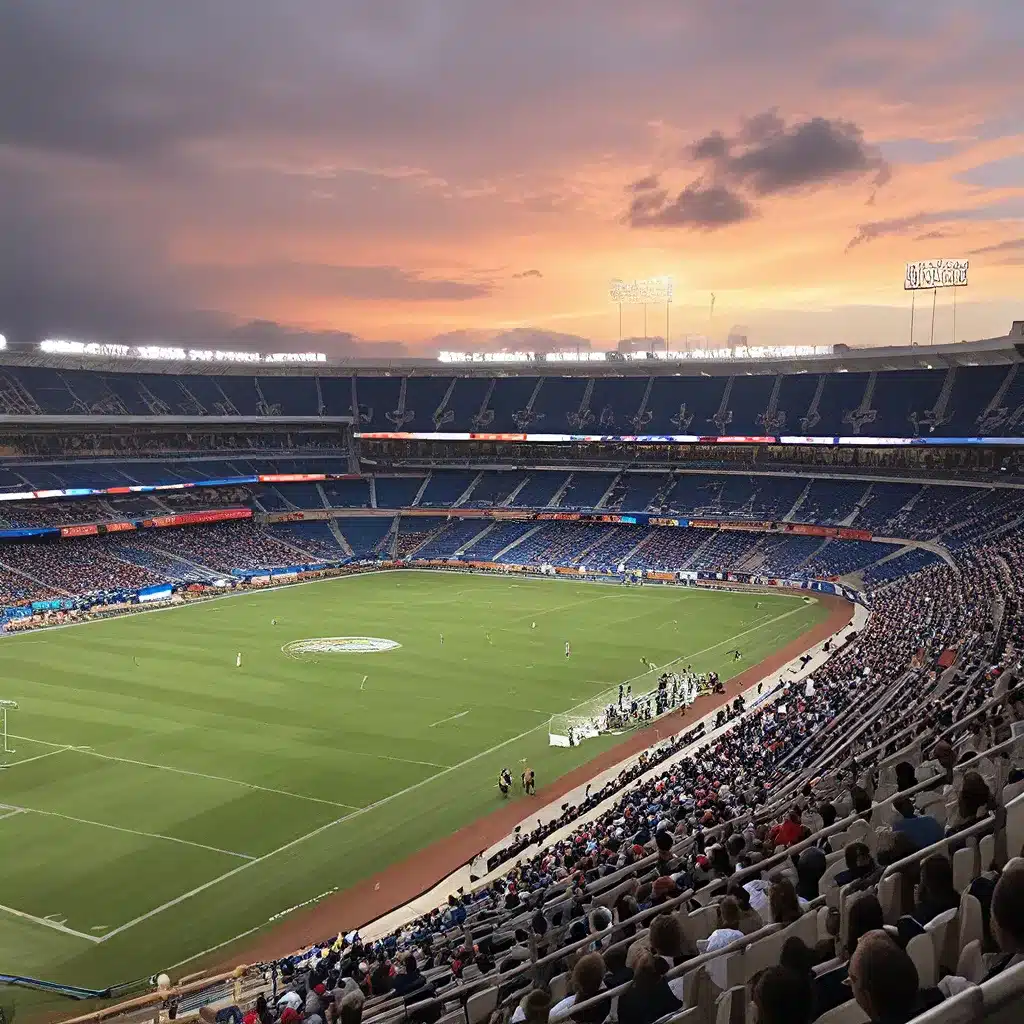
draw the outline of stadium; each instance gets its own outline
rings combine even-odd
[[[1024,990],[1024,872],[1024,728],[1020,695],[1024,408],[1024,321],[1004,336],[965,344],[892,348],[729,349],[583,359],[557,352],[338,364],[323,356],[46,342],[1,353],[0,590],[3,599],[0,943],[9,1009],[86,1020],[242,1019],[260,995],[324,1020],[396,1022],[480,1023],[554,1003],[551,1020],[744,1021],[782,958],[829,951],[791,975],[815,994],[822,1021],[868,1020],[843,984],[862,934],[886,927],[916,970],[924,1020],[1011,1020]]]

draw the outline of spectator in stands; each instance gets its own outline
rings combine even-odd
[[[819,848],[815,846],[802,851],[796,859],[796,867],[798,878],[796,890],[797,897],[810,902],[819,896],[819,884],[827,869],[827,861],[825,853]]]
[[[691,958],[684,952],[684,937],[682,925],[675,914],[661,914],[651,924],[650,933],[651,953],[662,961],[661,965],[666,972]],[[669,986],[679,999],[683,999],[683,977],[669,981]]]
[[[604,960],[599,953],[587,953],[579,959],[573,969],[570,983],[571,993],[551,1008],[549,1019],[553,1022],[570,1016],[572,1008],[577,1002],[581,1003],[594,997],[603,989],[606,971]],[[578,1015],[572,1015],[574,1020],[590,1024],[601,1024],[608,1012],[608,1004],[598,1004],[595,1008],[581,1010]]]
[[[1008,863],[993,892],[990,915],[992,934],[1002,953],[990,967],[986,979],[993,977],[1005,970],[1024,962],[1024,859],[1016,858]]]
[[[757,1007],[759,1024],[808,1024],[813,1018],[813,1004],[808,977],[788,967],[776,966],[763,971],[755,984],[752,997],[753,1003]]]
[[[894,831],[905,836],[911,840],[917,849],[924,849],[942,840],[944,834],[942,827],[937,820],[929,815],[920,815],[916,813],[914,803],[911,797],[902,796],[892,803],[897,816],[892,826]]]
[[[647,952],[637,961],[631,986],[619,996],[618,1011],[619,1024],[651,1024],[664,1016],[675,1012],[682,1007],[681,1001],[674,995],[664,977],[663,963]]]
[[[739,910],[739,916],[736,928],[745,935],[749,935],[763,927],[764,923],[759,914],[752,909],[750,893],[743,885],[737,882],[729,884],[728,895],[736,900]]]
[[[860,941],[864,936],[884,927],[884,915],[877,897],[871,893],[858,896],[848,903],[847,944],[838,949],[837,964],[831,969],[818,974],[814,984],[816,1010],[821,1014],[847,1001],[850,996],[848,981],[849,962]],[[834,914],[835,931],[838,932],[838,914]]]
[[[991,792],[981,775],[973,770],[964,775],[957,798],[956,809],[952,818],[947,824],[946,836],[953,836],[974,824],[995,807]]]
[[[865,844],[858,842],[847,843],[844,853],[846,869],[835,876],[836,884],[841,888],[846,885],[866,877],[876,871],[876,865],[869,849]]]
[[[895,773],[897,789],[900,792],[910,789],[917,785],[918,781],[912,763],[905,761],[901,761],[895,765],[894,773]]]
[[[525,1024],[548,1024],[551,1007],[551,997],[545,989],[534,989],[523,999],[522,1006]]]
[[[719,902],[717,910],[719,926],[712,931],[705,944],[704,952],[709,953],[722,949],[745,936],[739,928],[740,918],[740,910],[738,902],[732,897],[727,896]],[[727,987],[724,961],[710,961],[706,968],[708,975],[720,991]]]
[[[945,911],[959,906],[960,896],[954,886],[953,870],[950,860],[943,854],[934,854],[924,859],[921,865],[917,900],[913,916],[923,926]]]
[[[358,989],[344,995],[338,1005],[338,1024],[361,1024],[362,1015],[365,999],[363,993]]]
[[[393,972],[386,954],[382,950],[369,976],[370,989],[373,995],[380,995],[390,992],[393,987]]]
[[[771,923],[779,924],[784,926],[794,923],[802,914],[806,903],[801,901],[792,882],[787,878],[779,878],[773,883],[769,892],[769,908]]]
[[[905,1024],[924,1009],[941,1001],[941,997],[935,990],[919,994],[917,971],[912,960],[884,930],[870,932],[862,938],[852,956],[849,967],[849,979],[854,998],[874,1024]]]
[[[419,971],[414,953],[409,953],[402,959],[403,973],[394,976],[392,989],[395,996],[406,997],[417,990],[429,986],[427,980]]]
[[[796,843],[805,838],[806,830],[801,821],[801,811],[799,807],[794,806],[789,812],[784,822],[774,832],[773,840],[776,846],[787,847]]]

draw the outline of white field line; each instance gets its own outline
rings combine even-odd
[[[27,813],[37,814],[142,837],[163,840],[243,859],[250,863],[258,859],[253,855],[245,854],[175,837],[143,831],[77,817],[57,812],[13,805],[6,805],[13,809]]]
[[[140,915],[109,931],[99,941],[105,941],[194,897],[241,872],[309,840],[340,824],[354,819],[419,789],[445,776],[525,738],[548,724],[544,722],[473,755],[466,759],[348,814],[344,815],[269,852],[246,862]],[[702,650],[683,655],[678,660],[696,657],[739,639],[767,624],[778,621],[803,610],[806,606],[802,605],[767,621],[740,632]],[[257,929],[252,928],[219,945],[224,945],[250,934]],[[645,673],[632,679],[640,679]]]
[[[72,748],[66,745],[59,745],[53,744],[57,749],[50,750],[45,753],[22,759],[0,767],[8,769],[23,765],[64,752]],[[22,739],[30,739],[27,737],[20,737],[10,733],[11,738]]]
[[[125,763],[233,784],[260,791],[268,792],[300,800],[304,800],[357,811],[359,806],[338,802],[219,776],[148,762],[101,753],[90,747],[61,744],[32,737],[14,734],[9,735],[15,739],[20,739],[102,758],[107,760]],[[355,751],[334,747],[334,752],[350,754],[357,757],[369,757],[430,767],[446,768],[446,765],[369,752]]]
[[[199,894],[242,871],[290,849],[340,824],[383,806],[440,778],[524,738],[537,730],[537,726],[501,742],[462,761],[382,798],[292,840],[278,848],[245,863],[180,895],[112,930],[103,937],[104,941],[162,912]]]
[[[0,809],[6,810],[6,813],[0,814],[0,821],[26,812],[20,808],[7,809],[9,805],[0,805]]]
[[[469,714],[472,709],[468,709],[461,712],[454,714],[430,724],[428,727],[433,728],[441,724],[462,718]]]
[[[78,752],[111,761],[139,766],[236,785],[252,790],[271,793],[293,799],[312,802],[347,809],[359,809],[356,805],[339,802],[246,782],[240,780],[133,759],[101,753],[91,748],[71,748]]]
[[[52,920],[40,917],[0,904],[0,910],[19,918],[25,919],[60,932],[94,943],[98,943],[102,941],[101,937],[78,931]]]

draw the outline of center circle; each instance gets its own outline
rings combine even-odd
[[[287,655],[345,654],[376,653],[400,648],[401,644],[390,639],[358,636],[310,638],[288,642],[280,649]]]

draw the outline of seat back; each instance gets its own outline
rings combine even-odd
[[[852,999],[847,1002],[826,1012],[816,1019],[815,1024],[870,1024],[870,1019],[863,1009]]]
[[[981,950],[981,941],[976,939],[968,943],[960,953],[955,974],[975,984],[979,984],[984,977],[986,972]]]
[[[972,1024],[983,1021],[985,1015],[983,997],[980,988],[969,988],[942,1002],[925,1013],[913,1019],[913,1024]]]
[[[919,987],[923,989],[934,987],[937,982],[937,970],[934,946],[930,935],[922,934],[911,939],[906,948],[906,952],[913,962],[917,971],[919,982]]]
[[[977,865],[978,851],[976,846],[971,845],[964,849],[957,850],[953,857],[953,883],[956,891],[962,893],[966,891],[979,872]]]
[[[955,969],[959,955],[959,933],[957,920],[959,909],[953,908],[938,915],[925,926],[925,932],[932,938],[936,966],[951,972]]]
[[[958,941],[959,953],[963,951],[971,942],[978,941],[979,946],[983,939],[983,920],[981,904],[978,898],[968,893],[961,895],[959,918],[959,932]]]

